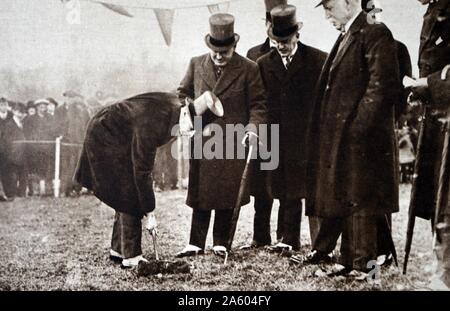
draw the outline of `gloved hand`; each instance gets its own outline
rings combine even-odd
[[[258,142],[258,136],[256,133],[252,132],[249,131],[248,133],[247,131],[244,137],[241,142],[242,145],[245,146],[256,146],[256,145]]]
[[[410,99],[409,97],[410,102],[421,101],[425,101],[430,98],[430,96],[428,88],[428,83],[427,78],[422,78],[415,80],[410,87],[409,87],[412,93],[411,92]]]
[[[145,227],[149,232],[153,233],[153,231],[156,235],[157,231],[157,221],[155,216],[153,212],[146,214],[146,222]]]

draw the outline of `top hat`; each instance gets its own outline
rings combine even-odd
[[[235,45],[239,41],[240,37],[238,34],[234,33],[234,24],[235,18],[230,14],[222,13],[218,13],[211,16],[209,20],[210,26],[210,34],[206,35],[205,40],[208,47],[214,51],[220,52],[228,50],[231,47]]]
[[[321,6],[331,0],[323,0],[319,2],[315,7],[316,8],[320,6]]]
[[[271,22],[272,20],[270,12],[272,11],[272,9],[279,5],[285,5],[287,4],[287,0],[265,0],[266,14],[266,20]]]
[[[296,7],[292,5],[280,5],[271,10],[272,23],[268,30],[268,36],[272,39],[276,41],[281,41],[285,40],[289,38],[300,30],[303,25],[301,22],[297,22],[296,11]]]
[[[196,115],[199,116],[205,113],[208,109],[214,114],[217,116],[221,117],[224,115],[224,111],[223,106],[221,102],[217,96],[210,91],[205,91],[201,96],[194,100],[193,105],[195,112]]]

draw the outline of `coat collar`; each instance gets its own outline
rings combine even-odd
[[[270,70],[275,77],[281,81],[291,77],[297,73],[305,64],[305,58],[303,54],[305,53],[305,46],[300,42],[298,42],[298,48],[293,58],[288,70],[286,70],[280,55],[276,49],[270,52]]]
[[[209,54],[207,54],[203,62],[202,67],[203,67],[202,74],[203,79],[210,88],[215,95],[218,96],[225,91],[236,78],[241,74],[242,68],[241,64],[242,60],[240,59],[239,55],[235,53],[228,64],[226,65],[222,74],[219,79],[217,79],[214,70],[214,65]]]
[[[367,24],[367,15],[365,12],[361,12],[353,23],[350,27],[347,33],[345,34],[340,46],[336,47],[338,48],[337,54],[333,61],[330,71],[334,70],[340,63],[351,45],[354,41],[356,33],[359,33],[363,26]]]

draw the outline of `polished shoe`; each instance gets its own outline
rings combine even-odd
[[[121,264],[121,268],[124,269],[134,268],[138,266],[139,262],[143,261],[144,262],[148,262],[148,260],[146,259],[141,255],[131,258],[123,259]]]
[[[352,269],[339,264],[335,264],[335,265],[331,267],[331,268],[326,274],[327,277],[334,277],[343,276],[347,277],[352,271]]]
[[[182,251],[177,253],[175,256],[177,258],[189,257],[194,256],[200,255],[204,254],[204,250],[194,245],[187,245]]]
[[[227,257],[228,253],[226,247],[218,245],[215,245],[212,250],[215,255],[223,258]]]
[[[122,263],[123,259],[123,256],[119,253],[113,250],[110,250],[110,254],[109,256],[110,260],[111,260],[115,263]]]
[[[377,265],[380,267],[389,267],[393,262],[393,258],[392,254],[388,254],[390,255],[381,255],[377,257]]]
[[[8,200],[6,196],[2,195],[0,195],[0,202],[7,202]]]
[[[269,243],[260,243],[254,240],[249,244],[244,245],[240,247],[239,246],[239,250],[250,250],[265,247],[270,245],[270,241]]]
[[[316,250],[314,250],[311,252],[303,259],[302,263],[305,265],[312,265],[323,264],[332,263],[334,258],[330,255]]]
[[[281,242],[278,242],[278,243],[272,246],[269,246],[268,249],[269,251],[277,253],[290,252],[292,251],[292,246]]]

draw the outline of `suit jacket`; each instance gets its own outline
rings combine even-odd
[[[125,100],[104,108],[97,113],[89,122],[83,148],[75,175],[75,180],[88,189],[93,191],[96,197],[117,211],[133,215],[139,217],[155,209],[155,199],[153,189],[152,171],[157,147],[161,146],[172,139],[171,133],[172,127],[178,123],[181,105],[176,95],[167,93],[147,93]]]
[[[309,140],[310,149],[309,162],[311,166],[308,175],[310,179],[309,198],[307,198],[307,214],[323,217],[346,217],[357,211],[369,215],[378,215],[398,211],[398,188],[396,154],[396,138],[394,130],[394,106],[400,96],[401,84],[399,77],[396,44],[389,29],[383,24],[368,24],[366,13],[361,13],[350,27],[340,47],[336,44],[324,66],[318,86],[318,95],[313,114]]]
[[[205,91],[212,91],[222,102],[224,109],[224,116],[220,117],[207,113],[201,116],[203,128],[212,126],[214,124],[221,127],[224,134],[226,125],[245,125],[252,124],[256,126],[266,122],[266,93],[257,64],[235,53],[225,68],[218,80],[215,75],[213,63],[209,54],[193,58],[190,62],[188,70],[178,89],[179,96],[182,100],[187,97],[195,99],[202,95]],[[187,204],[196,209],[208,210],[217,209],[230,209],[234,207],[238,193],[240,181],[245,165],[245,159],[216,159],[206,159],[203,154],[202,159],[191,159],[190,164],[189,182]],[[227,137],[228,143],[236,150],[241,141],[242,137]],[[203,147],[212,137],[202,137],[202,133],[196,133],[194,141],[201,142]],[[249,193],[243,196],[242,205],[249,203]],[[222,148],[226,153],[226,143],[224,138]]]
[[[444,126],[438,118],[442,116],[442,112],[438,110],[432,110],[430,115],[426,119],[423,128],[423,141],[418,151],[421,155],[420,160],[417,164],[417,177],[414,181],[412,196],[410,205],[416,216],[426,219],[433,217],[436,204],[439,185],[439,179],[445,135]],[[428,9],[425,15],[421,35],[421,39],[419,53],[419,68],[421,77],[428,77],[434,73],[439,72],[450,62],[450,0],[441,0],[428,6]],[[434,98],[428,98],[433,107],[438,107],[439,103],[432,102]]]
[[[274,50],[258,59],[258,63],[268,95],[269,124],[280,124],[280,130],[279,137],[280,165],[275,171],[267,171],[269,180],[267,183],[263,172],[259,172],[259,178],[254,178],[253,193],[257,193],[267,186],[271,187],[269,191],[274,198],[283,199],[296,199],[306,197],[306,188],[305,184],[307,156],[306,147],[307,130],[314,104],[315,95],[314,91],[327,55],[326,53],[298,42],[298,49],[287,71],[278,52]],[[268,150],[273,149],[269,146]]]
[[[268,37],[265,42],[262,44],[252,47],[247,53],[247,58],[249,58],[251,60],[256,62],[260,57],[270,52],[271,51],[270,44],[270,40]]]
[[[428,77],[428,82],[429,88],[431,95],[433,105],[434,103],[437,107],[441,107],[447,109],[450,107],[450,69],[447,73],[445,81],[441,77],[441,72],[437,72],[433,74]]]

